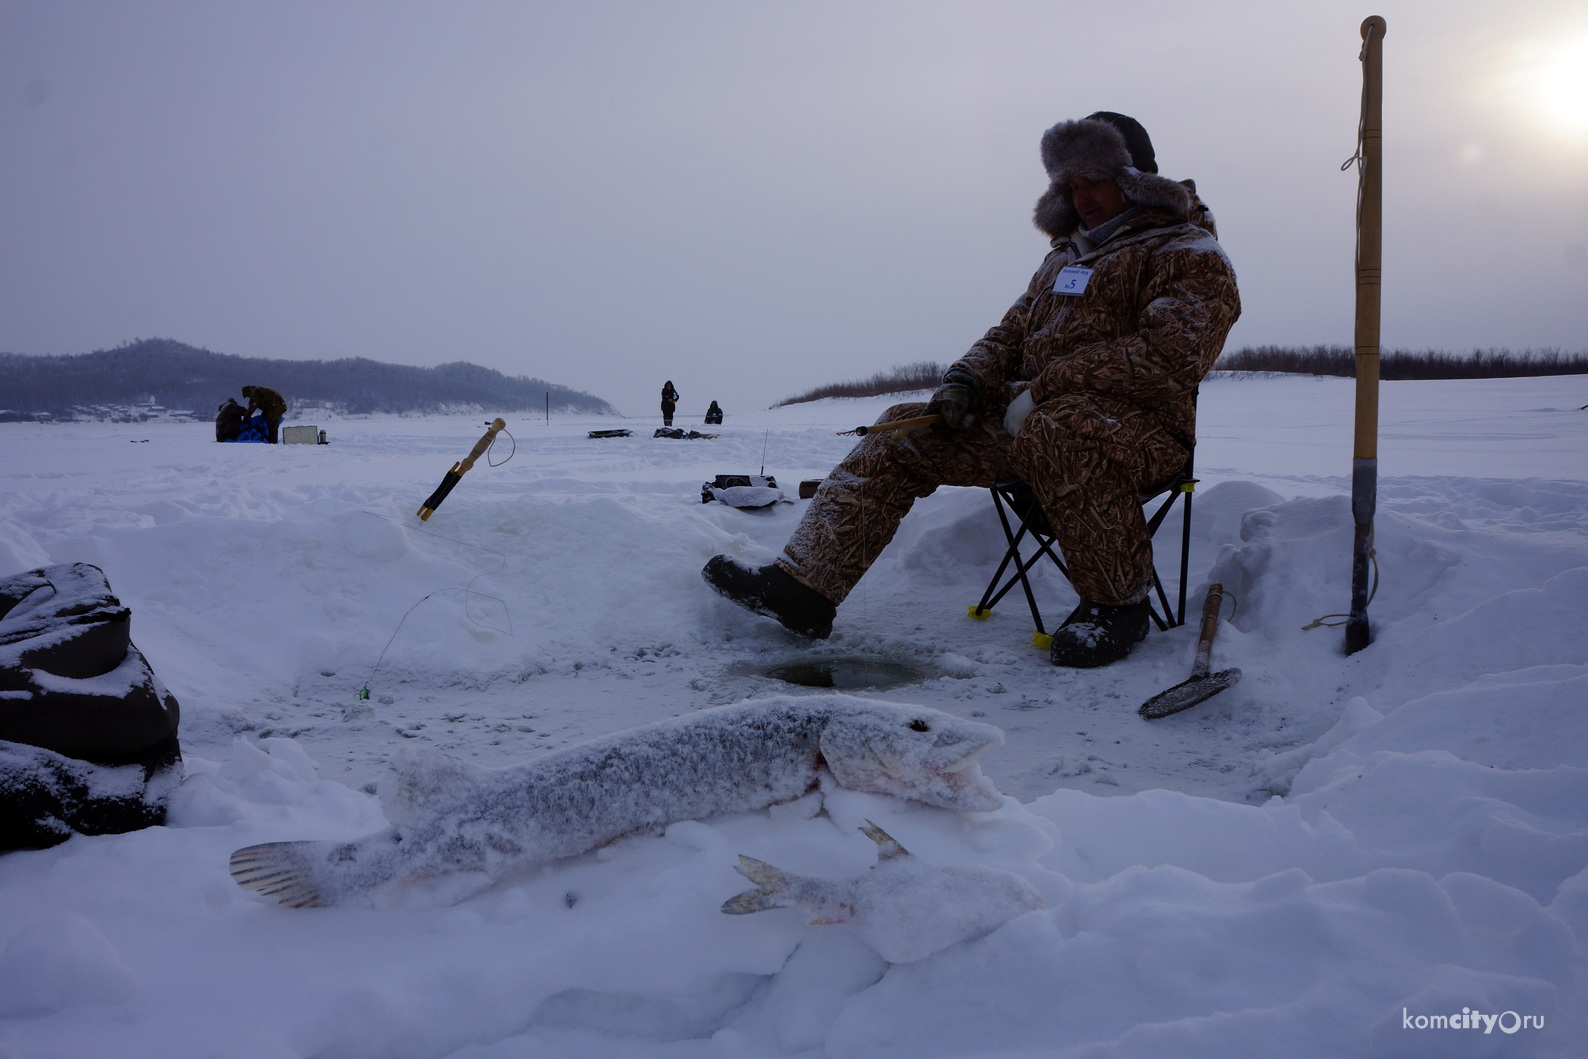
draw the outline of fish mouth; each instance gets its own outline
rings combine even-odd
[[[993,746],[994,742],[990,741],[968,752],[958,761],[942,767],[939,771],[946,774],[950,774],[962,772],[974,764],[981,753]]]
[[[947,788],[949,799],[938,803],[940,807],[973,812],[989,812],[999,810],[1004,805],[1004,797],[991,780],[982,774],[979,769],[946,774],[941,777],[943,785]]]
[[[966,811],[993,811],[1002,807],[1003,797],[989,778],[982,773],[977,759],[981,753],[1000,741],[990,740],[966,752],[954,761],[945,765],[920,765],[913,767],[869,747],[873,759],[881,772],[897,785],[891,792],[942,808]]]
[[[990,747],[1000,744],[1001,740],[988,740],[965,752],[956,760],[947,764],[926,766],[930,772],[942,775],[961,773],[977,764],[977,758]],[[881,769],[890,776],[901,777],[909,774],[910,766],[897,758],[884,754],[874,746],[867,746],[868,751]]]
[[[941,768],[939,772],[940,781],[948,790],[954,802],[953,808],[970,811],[994,811],[1002,807],[1005,799],[990,779],[982,773],[978,759],[980,754],[992,746],[996,745],[1002,740],[991,740],[961,756],[959,760]]]

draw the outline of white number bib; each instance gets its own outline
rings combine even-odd
[[[1083,294],[1093,273],[1092,269],[1076,266],[1068,266],[1061,269],[1052,287],[1053,292],[1060,295],[1079,296]]]

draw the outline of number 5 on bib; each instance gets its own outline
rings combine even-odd
[[[1083,294],[1094,270],[1077,266],[1068,266],[1061,269],[1052,287],[1053,292],[1060,295],[1079,296]]]

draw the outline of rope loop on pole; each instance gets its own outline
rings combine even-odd
[[[1358,134],[1355,147],[1355,153],[1339,166],[1341,172],[1348,170],[1355,163],[1359,169],[1363,161],[1362,152],[1368,106],[1366,81],[1364,77],[1359,118]],[[1358,58],[1358,62],[1366,62],[1369,44],[1374,33],[1379,27],[1379,23],[1371,18],[1363,24],[1363,41]]]
[[[1355,163],[1359,169],[1363,161],[1362,151],[1368,107],[1366,79],[1364,77],[1359,118],[1358,133],[1355,146],[1355,153],[1341,164],[1340,171],[1345,172]],[[1359,53],[1358,62],[1366,62],[1369,43],[1376,27],[1371,21],[1363,26],[1363,43]]]

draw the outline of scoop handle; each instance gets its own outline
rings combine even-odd
[[[1211,650],[1222,606],[1223,590],[1221,583],[1214,583],[1210,585],[1205,603],[1197,647],[1191,675],[1192,679],[1200,679],[1206,677],[1209,671]]]

